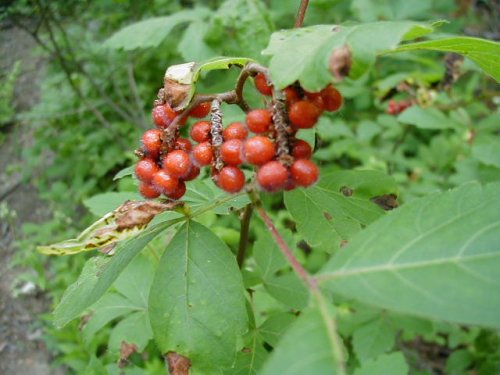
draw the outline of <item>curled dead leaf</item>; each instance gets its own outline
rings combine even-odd
[[[171,375],[189,375],[189,370],[191,366],[191,361],[186,357],[174,352],[168,352],[165,356],[169,373]]]
[[[349,74],[350,69],[352,65],[352,55],[348,46],[344,45],[343,47],[335,49],[332,53],[329,60],[329,69],[333,76],[339,80],[341,80]]]

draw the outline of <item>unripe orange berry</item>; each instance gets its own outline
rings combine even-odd
[[[292,149],[291,154],[294,158],[295,159],[310,159],[312,155],[312,147],[307,142],[300,139],[296,139],[294,143]]]
[[[264,136],[256,136],[247,140],[244,145],[244,156],[247,162],[251,164],[257,165],[261,165],[271,160],[275,155],[275,146],[273,142],[268,138]]]
[[[287,170],[280,162],[276,161],[270,161],[260,167],[257,173],[257,181],[264,190],[272,192],[281,190],[285,187],[289,177],[289,174]]]
[[[255,133],[263,133],[270,129],[269,128],[272,122],[272,114],[266,109],[256,109],[247,113],[246,118],[246,123],[249,130]]]
[[[318,180],[319,174],[319,170],[317,166],[311,161],[306,159],[300,159],[295,161],[292,165],[290,170],[292,179],[296,185],[300,186],[307,187],[313,184]]]
[[[177,187],[179,182],[177,178],[173,177],[164,170],[159,170],[154,176],[152,180],[152,185],[160,192],[164,194],[168,194],[174,192]]]
[[[152,199],[156,198],[160,196],[160,192],[151,185],[149,183],[141,182],[139,185],[139,191],[142,196],[147,199]]]
[[[238,165],[243,163],[243,155],[242,150],[243,142],[238,139],[231,140],[225,141],[222,145],[220,149],[220,153],[221,157],[225,164],[232,165]]]
[[[244,125],[240,122],[235,122],[231,124],[223,131],[223,136],[224,140],[238,139],[243,140],[247,138],[248,134],[248,132]]]
[[[211,103],[209,102],[205,102],[198,105],[189,111],[189,116],[196,118],[202,118],[206,117],[209,113],[211,108]]]
[[[191,166],[191,163],[189,155],[186,151],[180,150],[175,150],[168,153],[163,159],[163,168],[166,172],[172,176],[179,178],[187,175]]]
[[[243,172],[239,168],[232,166],[225,166],[219,173],[217,181],[220,188],[229,193],[236,193],[240,191],[244,187],[245,183],[245,177]]]
[[[210,138],[211,125],[210,122],[206,121],[201,121],[194,123],[190,131],[190,135],[193,140],[194,141],[200,143],[208,141]]]
[[[270,86],[267,82],[266,78],[263,73],[258,73],[254,78],[254,82],[257,89],[260,93],[267,96],[271,96],[272,94],[272,86]]]
[[[212,162],[213,156],[213,152],[211,144],[208,142],[202,142],[204,143],[200,143],[193,148],[192,153],[194,163],[199,167],[205,166],[210,164]]]
[[[336,111],[342,106],[343,100],[342,96],[338,90],[330,84],[325,88],[321,91],[321,93],[325,107],[325,110],[330,111]]]
[[[313,127],[316,123],[321,113],[320,109],[316,107],[313,103],[305,100],[301,100],[296,102],[290,106],[289,113],[289,118],[292,124],[301,129],[309,128]]]
[[[184,182],[183,181],[179,181],[177,186],[175,190],[169,193],[165,193],[166,196],[171,199],[176,200],[180,199],[185,194],[186,190],[186,186]]]
[[[154,175],[159,169],[159,168],[154,160],[150,158],[145,158],[138,161],[135,167],[135,174],[138,179],[143,182],[150,183]]]
[[[161,147],[162,142],[161,141],[162,132],[158,129],[151,129],[144,132],[144,133],[141,139],[141,142],[147,154],[153,158],[155,158],[159,155]]]

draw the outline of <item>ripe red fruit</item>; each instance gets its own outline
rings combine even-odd
[[[272,86],[268,85],[267,81],[263,73],[258,73],[254,78],[254,82],[257,89],[260,93],[267,96],[271,96],[272,94]]]
[[[211,108],[211,103],[209,102],[205,102],[198,105],[189,111],[189,116],[196,118],[202,118],[206,117],[209,113]]]
[[[163,170],[159,170],[154,176],[152,182],[153,186],[160,192],[164,194],[168,194],[174,192],[177,187],[179,182],[178,179],[172,176]]]
[[[191,143],[188,139],[180,137],[176,140],[175,145],[175,149],[182,150],[188,152],[190,152],[192,148],[192,144]]]
[[[161,138],[162,132],[158,129],[152,129],[145,131],[141,139],[142,144],[147,154],[153,158],[155,158],[159,155],[161,147]]]
[[[153,199],[159,197],[161,193],[156,190],[153,186],[147,183],[141,182],[139,186],[139,191],[142,196],[147,199]]]
[[[244,125],[240,122],[235,122],[231,124],[223,131],[223,136],[224,140],[238,139],[243,140],[247,138],[248,134],[248,132]]]
[[[289,118],[292,124],[299,128],[304,129],[313,127],[317,121],[319,116],[320,116],[321,112],[314,104],[308,101],[302,100],[296,102],[290,106],[289,113]]]
[[[311,161],[306,159],[300,159],[295,161],[292,165],[290,170],[291,174],[293,180],[296,185],[306,187],[314,184],[317,180],[319,176],[319,170],[317,166]]]
[[[176,200],[180,199],[185,193],[186,191],[186,186],[184,182],[180,180],[175,190],[169,193],[165,193],[166,196],[171,199]]]
[[[159,168],[154,160],[150,158],[145,158],[138,161],[135,167],[135,174],[138,179],[143,182],[150,183],[154,175],[159,169]]]
[[[244,187],[245,183],[245,177],[243,172],[239,168],[232,166],[226,166],[219,172],[218,179],[218,184],[220,188],[229,193],[236,193],[240,191]]]
[[[270,161],[258,169],[257,176],[257,180],[259,184],[264,190],[272,192],[282,190],[286,186],[288,179],[289,175],[287,170],[280,162],[276,161]]]
[[[338,90],[330,84],[321,91],[321,95],[323,99],[324,105],[325,110],[330,111],[335,111],[339,109],[342,105],[343,100],[342,96]]]
[[[312,155],[312,147],[307,142],[300,139],[297,139],[294,143],[292,149],[291,154],[294,158],[295,159],[310,159]]]
[[[153,121],[158,127],[163,128],[167,128],[177,116],[177,113],[171,108],[169,104],[163,104],[165,105],[160,105],[153,108],[152,113]]]
[[[312,93],[306,92],[306,96],[308,101],[314,104],[320,111],[321,113],[325,108],[325,106],[321,93]]]
[[[203,166],[209,165],[212,161],[213,157],[213,152],[212,147],[209,142],[204,142],[195,146],[192,151],[193,160],[196,165],[200,167]]]
[[[299,96],[296,89],[294,87],[290,86],[286,88],[283,91],[286,97],[286,101],[288,105],[289,106],[295,102],[299,100]]]
[[[210,122],[206,121],[200,121],[193,124],[190,133],[191,138],[196,142],[200,143],[208,141],[210,138],[211,125]]]
[[[185,181],[190,181],[195,179],[200,173],[200,169],[197,167],[193,165],[192,164],[189,173],[182,179]]]
[[[264,136],[256,136],[247,140],[244,145],[244,156],[248,163],[256,165],[261,165],[269,161],[274,157],[275,153],[275,146],[273,142],[268,138]]]
[[[191,162],[189,156],[187,152],[182,150],[174,150],[167,154],[163,159],[163,168],[166,172],[172,176],[177,177],[182,177],[188,174],[189,170],[191,166]]]
[[[246,123],[249,130],[255,133],[262,133],[266,132],[269,128],[272,122],[272,114],[266,109],[257,109],[251,111],[247,113],[246,118]]]
[[[221,147],[220,150],[221,157],[225,164],[232,165],[238,165],[243,163],[243,159],[242,150],[243,142],[238,139],[229,140],[224,142]]]

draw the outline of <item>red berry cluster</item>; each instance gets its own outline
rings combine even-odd
[[[139,152],[141,159],[136,163],[135,174],[140,181],[139,190],[142,196],[149,199],[156,198],[162,194],[171,199],[177,200],[183,196],[186,190],[185,182],[195,179],[200,173],[199,168],[192,162],[191,153],[192,145],[189,139],[178,137],[172,150],[165,152],[163,145],[163,130],[168,128],[180,114],[175,111],[167,103],[155,105],[152,112],[152,119],[157,128],[148,130],[143,135],[141,140],[142,146]],[[210,103],[202,103],[189,112],[189,116],[199,118],[207,116],[210,110]],[[186,116],[179,124],[184,125],[187,120]]]
[[[141,157],[136,166],[135,173],[140,182],[139,191],[146,198],[156,198],[162,194],[171,199],[180,199],[186,191],[185,182],[195,179],[199,175],[201,167],[211,166],[213,180],[223,190],[230,193],[237,193],[244,188],[246,179],[241,167],[244,162],[257,168],[256,181],[262,189],[268,191],[290,190],[297,186],[307,187],[315,183],[319,175],[319,169],[310,159],[312,155],[312,148],[308,143],[295,137],[298,130],[313,127],[323,111],[336,111],[342,104],[342,95],[331,85],[316,93],[307,92],[296,85],[284,89],[282,114],[277,116],[274,99],[267,108],[251,110],[247,113],[245,124],[238,122],[230,123],[219,135],[213,116],[211,121],[198,121],[193,124],[189,133],[191,140],[197,144],[193,146],[190,140],[179,136],[179,132],[175,132],[174,141],[165,139],[168,128],[180,114],[174,111],[168,104],[157,102],[152,112],[153,121],[158,128],[147,130],[142,137],[142,146],[138,153]],[[211,102],[205,102],[193,108],[178,124],[184,125],[188,116],[200,119],[207,116],[211,109]],[[263,74],[257,74],[254,79],[256,87],[263,95],[272,96],[273,90]],[[276,125],[278,116],[285,125],[280,128]],[[249,138],[249,132],[254,133]]]
[[[404,111],[404,110],[413,105],[413,102],[410,100],[404,100],[398,101],[394,100],[390,100],[388,103],[387,110],[386,108],[386,113],[392,115],[397,115]]]

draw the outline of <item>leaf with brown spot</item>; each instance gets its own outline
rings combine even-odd
[[[137,351],[137,347],[135,344],[127,343],[126,341],[122,341],[120,348],[120,357],[118,361],[118,367],[121,368],[125,367],[128,363],[128,359],[131,355]]]
[[[385,195],[377,196],[370,199],[372,202],[376,204],[383,209],[387,211],[387,210],[391,210],[397,207],[398,207],[397,196],[393,194],[387,194]]]
[[[331,55],[329,61],[329,69],[333,76],[339,80],[341,80],[348,75],[351,68],[352,62],[352,55],[348,46],[345,45],[342,47],[334,50]]]
[[[168,369],[170,375],[189,375],[189,370],[191,366],[191,362],[188,358],[174,352],[168,352],[165,356],[166,361]]]

